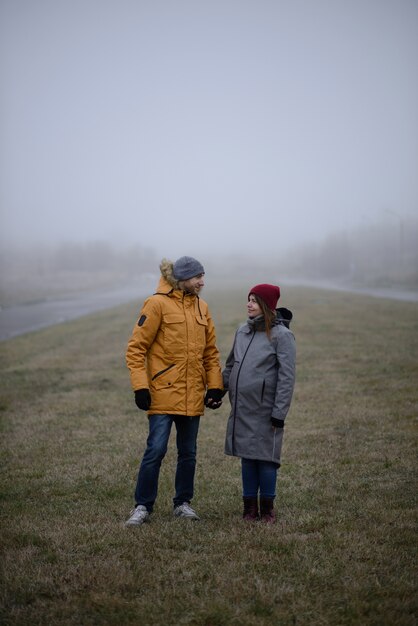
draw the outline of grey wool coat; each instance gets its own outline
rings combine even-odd
[[[295,381],[295,369],[296,351],[294,334],[287,328],[292,315],[287,309],[278,309],[276,319],[269,339],[265,331],[263,316],[247,320],[236,332],[232,349],[227,359],[223,375],[224,388],[229,392],[231,410],[227,425],[225,448],[226,454],[244,458],[280,463],[283,434],[283,428],[272,428],[271,418],[285,419],[290,407]]]

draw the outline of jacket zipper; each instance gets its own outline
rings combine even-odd
[[[240,364],[237,374],[235,389],[234,413],[233,419],[232,440],[232,454],[234,455],[235,425],[236,421],[236,408],[238,396],[238,385],[240,372],[245,359],[246,355],[253,340],[255,336],[255,330],[254,330],[250,341],[246,349]]]
[[[154,380],[169,370],[174,367],[175,364],[171,364],[171,365],[164,369],[159,372],[153,376],[151,380],[153,381]]]

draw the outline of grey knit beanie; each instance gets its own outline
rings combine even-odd
[[[199,261],[192,257],[187,256],[183,256],[176,261],[173,266],[173,275],[176,280],[187,280],[191,278],[205,273],[203,267]]]

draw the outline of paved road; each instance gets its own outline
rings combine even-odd
[[[65,298],[26,305],[19,305],[6,308],[0,310],[0,342],[16,336],[75,319],[94,312],[114,307],[120,304],[136,300],[141,304],[145,297],[155,290],[155,279],[151,285],[137,287],[129,286],[109,291],[91,292]]]
[[[373,297],[413,302],[418,302],[418,291],[411,291],[401,290],[394,288],[357,288],[341,285],[326,281],[315,281],[309,282],[301,280],[300,281],[290,280],[289,282],[283,281],[283,284],[287,284],[290,286],[316,287],[322,289],[365,295]]]
[[[0,310],[0,342],[16,336],[75,319],[94,312],[114,307],[120,304],[137,300],[139,305],[146,296],[153,293],[157,279],[153,278],[147,284],[133,285],[109,291],[82,294],[64,299],[42,302],[34,304],[16,306]],[[316,286],[320,288],[330,289],[398,300],[418,302],[418,292],[408,292],[396,290],[372,289],[366,290],[343,288],[325,283],[317,283],[309,285],[304,286]]]

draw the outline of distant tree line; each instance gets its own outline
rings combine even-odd
[[[106,241],[81,242],[65,242],[52,246],[46,244],[42,245],[13,248],[2,251],[0,255],[1,264],[4,272],[8,270],[14,273],[27,272],[40,276],[66,272],[79,273],[118,272],[125,274],[140,274],[156,271],[156,254],[152,249],[138,244],[119,249]]]
[[[231,253],[225,258],[219,253],[217,259],[205,264],[218,282],[230,282],[231,277],[247,280],[250,276],[257,280],[276,281],[286,279],[304,281],[323,281],[346,286],[393,287],[397,286],[409,289],[418,289],[418,217],[397,217],[392,220],[385,219],[360,228],[331,233],[318,241],[312,241],[303,245],[290,245],[287,249],[274,252],[264,251],[253,256],[243,253]],[[228,266],[228,275],[224,270]]]
[[[418,288],[418,217],[402,217],[394,214],[393,219],[386,219],[351,231],[345,230],[327,235],[323,240],[298,246],[282,251],[258,254],[253,257],[243,253],[230,253],[219,251],[211,258],[205,256],[205,266],[209,275],[214,279],[212,284],[228,281],[235,276],[247,279],[250,275],[261,276],[274,280],[277,275],[282,278],[332,281],[341,284],[369,286],[404,286],[410,288]],[[117,246],[107,241],[91,241],[87,242],[64,242],[53,246],[47,245],[1,248],[0,253],[1,280],[0,289],[19,281],[26,283],[32,279],[40,282],[71,274],[74,285],[88,280],[97,282],[99,275],[108,282],[116,282],[149,273],[157,274],[160,258],[152,248],[139,244],[123,247]]]
[[[348,282],[354,284],[381,286],[396,284],[418,287],[418,219],[414,217],[398,217],[392,223],[386,219],[352,231],[343,231],[330,234],[320,242],[302,246],[292,251],[281,263],[288,276]]]

